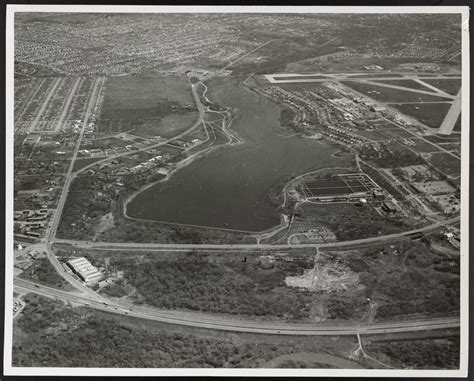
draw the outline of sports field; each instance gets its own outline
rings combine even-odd
[[[327,179],[320,179],[309,181],[304,183],[304,187],[307,197],[337,196],[344,195],[348,195],[356,193],[370,191],[378,187],[367,175],[354,174],[356,175],[339,175],[339,176]]]

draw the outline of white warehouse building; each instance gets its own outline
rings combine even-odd
[[[98,280],[102,278],[102,273],[98,271],[96,267],[91,264],[85,257],[79,257],[81,258],[70,259],[67,263],[70,268],[86,283],[94,283],[98,281]]]

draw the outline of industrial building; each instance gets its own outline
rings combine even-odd
[[[397,208],[393,202],[387,200],[383,203],[382,208],[385,211],[389,213],[393,213],[397,212]]]
[[[68,261],[67,263],[70,268],[86,283],[95,283],[99,281],[102,277],[102,273],[98,271],[96,267],[91,264],[85,257],[79,257],[81,258],[76,258]]]

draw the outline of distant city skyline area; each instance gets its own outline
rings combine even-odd
[[[187,376],[185,369],[263,370],[288,375],[330,375],[342,370],[348,375],[373,375],[380,369],[401,377],[400,369],[420,376],[464,374],[466,362],[465,311],[467,272],[467,238],[461,211],[467,200],[461,171],[469,155],[460,144],[465,136],[465,57],[462,23],[468,14],[465,7],[450,8],[424,7],[418,14],[403,6],[393,13],[382,7],[379,13],[350,12],[351,7],[329,13],[312,6],[296,13],[275,7],[236,12],[232,6],[207,13],[202,8],[145,13],[111,12],[54,12],[46,6],[42,12],[29,12],[21,7],[8,14],[13,23],[12,110],[13,213],[7,251],[12,251],[13,289],[7,287],[7,327],[13,327],[4,348],[9,372],[46,374],[56,368],[71,369],[71,375],[85,375],[104,367],[110,376],[122,368],[146,368],[145,373],[170,367]]]

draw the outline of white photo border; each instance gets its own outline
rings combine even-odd
[[[5,251],[4,370],[4,375],[37,376],[222,376],[246,376],[311,377],[318,376],[377,377],[466,377],[468,368],[469,290],[469,153],[470,148],[469,131],[469,60],[469,6],[311,6],[125,6],[103,5],[66,5],[8,4],[6,11],[6,170]],[[13,321],[12,312],[13,304],[13,260],[12,249],[14,241],[13,234],[13,194],[14,174],[13,169],[14,111],[14,15],[19,12],[125,13],[343,13],[366,14],[386,13],[401,14],[443,14],[447,13],[460,14],[462,18],[462,79],[461,162],[461,253],[460,356],[460,368],[456,370],[365,370],[321,369],[253,369],[151,368],[86,368],[44,367],[12,367]]]

